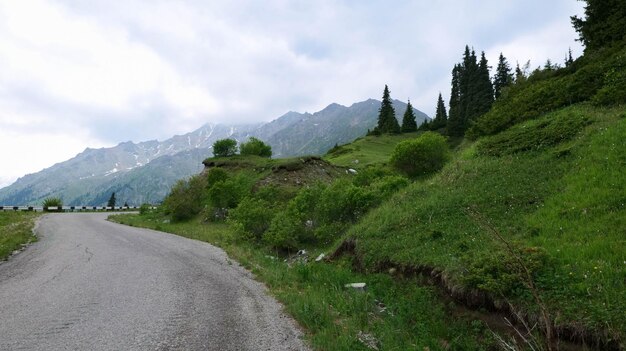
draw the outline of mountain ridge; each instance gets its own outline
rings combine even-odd
[[[173,136],[162,141],[152,140],[137,142],[125,141],[108,148],[87,148],[72,158],[55,164],[38,172],[22,176],[10,185],[0,189],[0,205],[30,205],[38,204],[47,197],[61,197],[67,205],[103,205],[113,191],[120,201],[136,205],[146,202],[160,202],[176,180],[190,176],[202,170],[201,160],[212,155],[212,144],[218,139],[233,138],[240,142],[252,137],[257,137],[272,146],[274,158],[279,158],[324,153],[335,145],[347,143],[363,135],[376,124],[380,100],[368,99],[348,106],[332,103],[315,113],[290,111],[269,122],[234,125],[207,123],[195,130],[185,134]],[[164,156],[177,170],[169,170],[163,161],[147,166]],[[418,123],[429,117],[421,111],[414,109]],[[406,104],[397,100],[393,100],[397,111],[406,109]],[[139,177],[155,178],[155,182],[139,181]]]

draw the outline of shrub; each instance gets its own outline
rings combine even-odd
[[[411,177],[424,176],[435,172],[442,168],[445,163],[449,158],[449,149],[444,137],[437,133],[433,132],[427,132],[414,139],[400,142],[395,148],[390,161],[391,165],[399,171]]]
[[[319,222],[318,208],[322,194],[327,189],[326,185],[320,182],[306,188],[301,189],[287,204],[286,208],[276,214],[272,220],[269,228],[263,236],[263,240],[274,247],[285,249],[291,249],[296,248],[298,244],[313,239],[314,228]]]
[[[322,193],[316,208],[322,221],[326,223],[337,222],[344,222],[348,223],[355,222],[370,208],[374,200],[373,194],[363,187],[359,187],[355,185],[348,179],[341,179],[334,182]]]
[[[253,155],[262,157],[266,157],[268,158],[272,156],[272,151],[270,146],[266,144],[262,141],[254,137],[251,137],[248,142],[242,143],[240,146],[240,155]]]
[[[235,155],[237,151],[237,141],[233,139],[221,139],[214,142],[213,147],[213,151],[214,157],[227,157]]]
[[[279,212],[276,215],[272,220],[269,228],[263,235],[263,241],[274,247],[282,249],[296,249],[300,240],[300,234],[304,228],[300,219],[302,215],[293,209]]]
[[[358,186],[368,186],[372,183],[381,178],[394,174],[388,167],[384,167],[377,165],[371,165],[359,170],[357,174],[353,178],[353,183]]]
[[[254,194],[255,198],[264,200],[268,202],[271,206],[277,206],[281,205],[286,204],[298,194],[299,188],[291,187],[278,186],[271,184],[259,187]]]
[[[230,212],[229,219],[238,224],[245,233],[251,235],[255,238],[260,239],[262,235],[269,227],[274,214],[270,207],[270,204],[265,200],[246,197],[239,204],[235,209]]]
[[[254,179],[246,174],[241,173],[233,177],[223,181],[219,181],[211,185],[208,191],[208,196],[210,204],[215,208],[235,208],[244,197],[250,194],[252,187],[254,183]]]
[[[55,211],[62,211],[62,205],[63,207],[62,199],[59,197],[51,197],[44,199],[43,203],[42,203],[44,212],[45,211],[49,211],[49,207],[57,207],[59,208]]]
[[[614,105],[626,103],[626,55],[622,55],[622,62],[617,63],[615,66],[610,68],[604,75],[604,85],[591,100],[596,105]]]
[[[219,182],[226,181],[229,177],[228,173],[223,169],[218,167],[212,167],[207,173],[207,186],[210,187]]]
[[[171,215],[174,221],[182,221],[187,220],[199,214],[203,207],[203,201],[205,196],[206,178],[198,176],[194,176],[188,180],[179,180],[172,188],[170,192],[163,202],[163,206],[165,213]]]

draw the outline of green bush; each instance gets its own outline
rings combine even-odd
[[[274,247],[285,249],[293,249],[303,242],[312,240],[315,226],[319,223],[319,215],[317,209],[319,205],[322,194],[328,187],[322,183],[316,183],[316,184],[300,190],[295,197],[290,200],[282,211],[278,212],[271,222],[270,226],[267,231],[263,236],[264,241]]]
[[[213,147],[213,151],[214,157],[227,157],[235,155],[237,151],[237,141],[233,139],[221,139],[214,142]]]
[[[300,235],[304,228],[304,227],[300,219],[302,215],[293,209],[279,212],[276,215],[272,220],[268,230],[263,235],[263,241],[271,246],[282,249],[297,249],[298,245],[301,241]]]
[[[59,197],[51,197],[44,199],[43,203],[42,203],[44,212],[45,211],[62,211],[62,205],[63,207],[62,199]],[[49,210],[49,207],[58,207],[58,209],[56,210]]]
[[[294,187],[290,187],[278,186],[271,184],[257,188],[253,195],[255,198],[264,200],[274,207],[283,205],[288,203],[291,199],[295,197],[300,190],[299,188]]]
[[[441,169],[450,156],[448,146],[444,137],[437,133],[433,132],[426,132],[415,139],[403,141],[398,144],[394,150],[390,162],[394,168],[410,177],[424,176],[435,172]]]
[[[620,62],[616,62],[616,64],[604,73],[604,85],[591,100],[596,105],[611,105],[626,104],[626,54],[622,56]]]
[[[205,196],[206,177],[195,176],[187,180],[179,180],[172,188],[170,192],[163,202],[163,208],[166,214],[171,215],[174,221],[182,221],[190,219],[200,213],[204,206],[203,204]]]
[[[212,167],[207,173],[207,186],[210,187],[219,182],[226,181],[229,177],[228,173],[223,169],[218,167]]]
[[[272,151],[270,146],[266,144],[262,141],[254,137],[251,137],[248,142],[242,143],[240,146],[240,155],[253,155],[262,157],[266,157],[268,158],[272,156]]]
[[[356,186],[348,179],[339,179],[326,188],[321,195],[316,208],[319,214],[320,220],[326,223],[339,222],[352,223],[357,221],[371,206],[375,201],[373,194],[365,188]]]
[[[396,191],[408,184],[408,180],[400,176],[387,176],[376,178],[382,174],[389,174],[386,172],[372,172],[377,176],[361,178],[360,183],[366,178],[372,183],[368,185],[355,185],[356,178],[345,178],[336,180],[330,185],[319,183],[300,190],[297,195],[288,202],[286,207],[273,218],[268,229],[263,236],[263,240],[274,247],[285,249],[293,249],[305,243],[318,242],[326,244],[341,236],[350,225],[358,220],[373,207],[378,205]]]
[[[244,197],[250,193],[254,184],[254,179],[247,174],[239,173],[235,177],[229,178],[223,181],[219,181],[211,185],[208,191],[209,202],[214,208],[223,209],[223,208],[230,209],[235,208]]]
[[[384,167],[379,165],[371,165],[359,170],[357,174],[353,178],[353,183],[358,186],[368,186],[372,183],[381,178],[395,174],[395,172],[392,172],[388,167]]]
[[[256,239],[260,239],[265,231],[269,228],[272,219],[274,215],[274,211],[272,210],[270,205],[267,201],[250,197],[245,197],[236,208],[229,213],[229,220],[239,225],[241,230],[246,234],[246,236],[250,235]]]

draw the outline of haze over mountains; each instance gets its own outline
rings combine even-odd
[[[237,125],[207,124],[192,132],[162,141],[155,140],[136,143],[129,141],[110,148],[92,149],[88,148],[70,160],[56,164],[39,172],[22,177],[10,186],[0,189],[0,205],[37,205],[48,196],[61,197],[66,205],[101,205],[106,203],[111,193],[115,191],[118,204],[138,205],[142,203],[156,203],[161,201],[176,181],[202,171],[202,161],[212,155],[211,145],[218,139],[233,138],[241,142],[253,136],[265,141],[272,146],[273,158],[307,155],[323,154],[336,144],[348,143],[361,136],[376,125],[380,100],[370,99],[347,107],[334,103],[315,113],[304,113],[290,112],[268,123]],[[399,121],[407,105],[397,100],[393,100]],[[418,110],[414,110],[418,125],[428,116]]]

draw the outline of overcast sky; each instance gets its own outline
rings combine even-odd
[[[561,63],[569,47],[577,57],[582,51],[568,16],[582,13],[583,2],[573,0],[445,0],[441,1],[323,0],[134,1],[86,0],[0,0],[0,187],[8,185],[18,177],[35,172],[72,157],[86,148],[113,146],[122,141],[163,140],[173,135],[189,132],[207,123],[239,123],[269,121],[289,111],[314,112],[333,102],[347,105],[370,98],[380,99],[384,85],[388,83],[393,99],[410,100],[416,108],[432,116],[439,91],[448,101],[451,68],[459,60],[466,44],[486,53],[491,65],[496,66],[498,53],[503,52],[513,66],[530,60],[534,68],[549,59]]]

